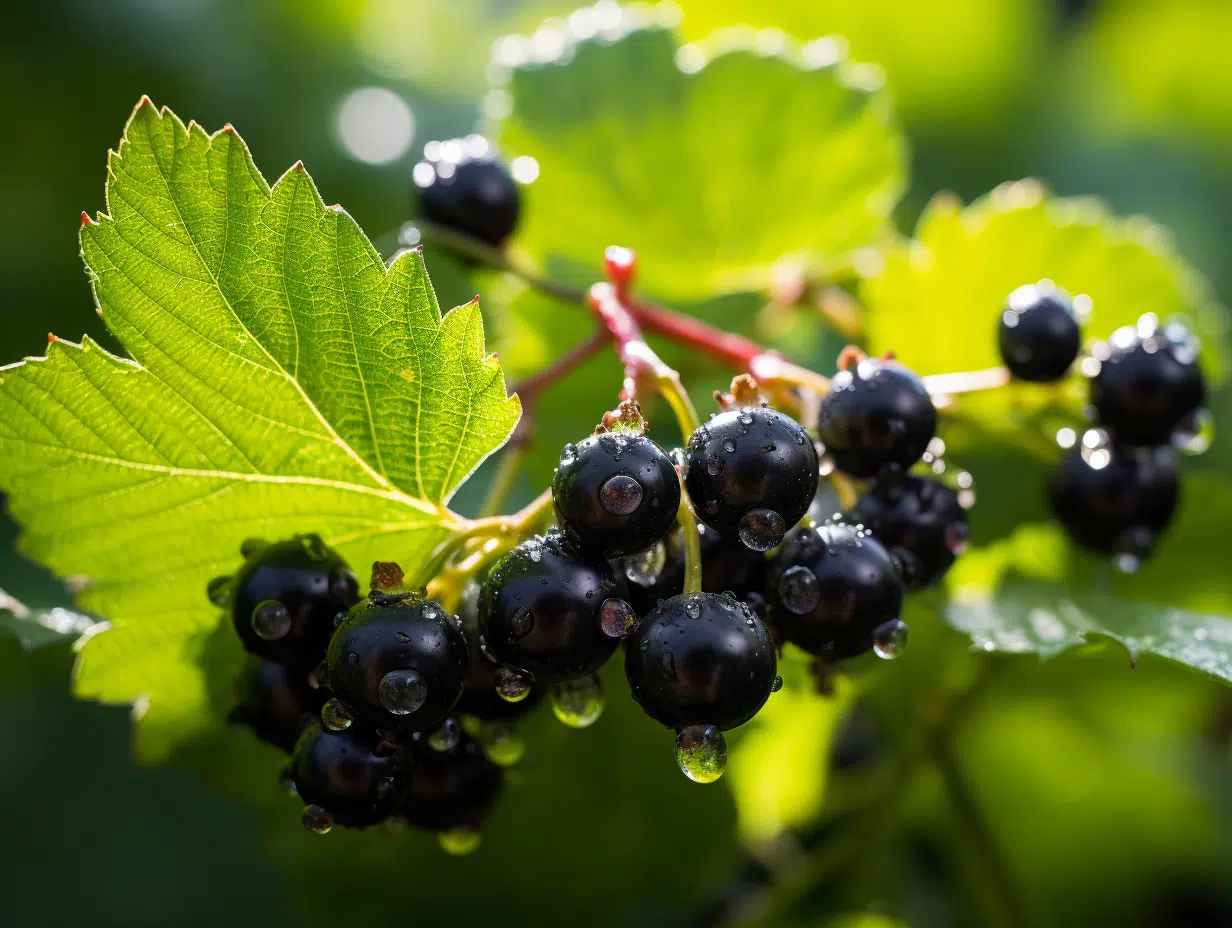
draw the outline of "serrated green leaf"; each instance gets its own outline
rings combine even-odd
[[[748,47],[714,48],[681,58],[674,35],[659,27],[632,28],[615,42],[606,34],[570,45],[551,63],[519,63],[509,79],[512,113],[496,127],[503,150],[511,156],[531,155],[540,165],[540,178],[527,188],[525,220],[515,242],[542,263],[557,256],[598,270],[605,247],[617,243],[640,251],[640,279],[648,290],[666,299],[701,300],[722,292],[764,289],[778,260],[791,257],[825,274],[886,233],[888,216],[904,187],[905,145],[874,70],[835,60],[831,49],[802,49],[789,41],[771,54]]]
[[[219,616],[202,593],[209,578],[234,569],[241,540],[316,531],[360,569],[376,559],[400,561],[415,582],[429,552],[460,524],[445,504],[469,473],[507,438],[520,412],[517,398],[507,398],[501,366],[484,352],[482,322],[476,302],[441,315],[420,252],[405,252],[387,269],[365,236],[341,208],[325,206],[301,164],[269,188],[242,142],[230,127],[211,136],[143,99],[128,122],[120,148],[108,159],[107,214],[83,224],[82,248],[100,313],[132,358],[114,357],[89,340],[77,345],[53,339],[46,357],[0,369],[0,481],[23,528],[22,549],[57,572],[89,578],[79,603],[112,621],[112,629],[89,640],[76,667],[79,695],[124,703],[139,699],[149,712],[140,743],[147,756],[160,756],[207,722],[207,686],[199,665]]]

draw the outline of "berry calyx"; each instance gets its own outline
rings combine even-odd
[[[445,750],[432,749],[422,738],[412,742],[410,752],[414,765],[414,773],[396,813],[414,827],[440,832],[458,829],[479,829],[499,796],[503,785],[503,770],[486,757],[479,743],[468,735],[462,733],[456,744]]]
[[[578,443],[564,446],[552,483],[553,501],[564,536],[577,550],[612,559],[646,549],[664,536],[674,523],[680,500],[680,483],[673,463],[660,446],[644,436],[615,433],[593,435]]]
[[[512,550],[494,566],[481,588],[478,609],[479,626],[487,647],[496,659],[530,674],[540,683],[552,683],[577,678],[596,671],[616,649],[619,640],[604,633],[599,616],[605,600],[622,599],[626,592],[607,561],[577,555],[569,550],[559,532],[553,531],[543,538],[530,539]]]
[[[344,731],[329,731],[315,724],[304,731],[296,745],[291,766],[291,775],[299,796],[309,805],[304,817],[305,825],[315,831],[325,831],[334,824],[359,828],[370,826],[383,820],[393,812],[406,789],[408,777],[406,760],[402,751],[373,733],[356,726]]]
[[[1205,399],[1205,383],[1199,366],[1197,342],[1183,326],[1172,322],[1160,329],[1152,314],[1141,317],[1136,327],[1126,325],[1112,334],[1107,343],[1097,346],[1092,353],[1100,365],[1090,382],[1090,395],[1101,425],[1112,433],[1117,442],[1132,445],[1165,445],[1184,425],[1186,419],[1198,411]]]
[[[849,369],[839,370],[833,377],[830,390],[822,400],[818,420],[819,437],[840,471],[855,477],[870,478],[882,472],[903,473],[921,458],[935,432],[937,421],[936,410],[921,378],[912,371],[894,361],[864,358]]]
[[[805,430],[793,418],[769,407],[743,407],[719,413],[697,429],[687,440],[685,486],[700,521],[723,537],[738,540],[754,551],[765,551],[774,548],[807,511],[819,483],[819,467],[815,449]]]
[[[849,523],[865,525],[875,539],[900,559],[906,589],[916,590],[929,586],[940,579],[967,545],[970,534],[965,511],[960,504],[957,492],[933,479],[908,474],[903,480],[880,483],[860,498],[846,518]]]
[[[1011,294],[998,322],[998,342],[1003,362],[1016,379],[1034,382],[1048,382],[1062,378],[1076,359],[1081,346],[1081,334],[1078,320],[1070,296],[1046,279],[1038,283],[1017,288]]]
[[[714,726],[724,730],[737,727],[752,718],[771,695],[777,674],[775,647],[766,628],[747,606],[728,594],[697,593],[679,595],[662,603],[635,625],[626,639],[625,671],[633,695],[649,717],[677,731],[691,725]]]
[[[425,160],[418,163],[413,170],[413,178],[419,190],[419,207],[421,215],[430,221],[470,235],[496,247],[501,246],[516,227],[520,211],[520,197],[516,183],[505,165],[491,155],[488,141],[478,136],[430,144],[425,147]]]
[[[326,659],[329,687],[350,714],[374,728],[405,731],[431,728],[444,720],[458,701],[470,670],[469,646],[458,624],[434,601],[412,594],[391,595],[374,591],[367,602],[351,610],[333,633]]]
[[[738,539],[725,538],[703,524],[698,524],[701,551],[702,569],[702,591],[714,593],[729,591],[744,600],[763,591],[768,563],[765,553],[748,548]],[[685,557],[681,530],[678,526],[665,538],[661,566],[648,554],[624,558],[617,566],[624,572],[628,590],[627,600],[637,615],[646,615],[660,602],[683,592]]]
[[[234,626],[246,649],[260,657],[298,668],[312,668],[319,662],[333,632],[335,616],[349,608],[360,598],[358,581],[343,559],[315,535],[306,535],[266,546],[246,546],[251,553],[231,582],[230,604]]]
[[[809,653],[828,661],[852,657],[873,649],[878,629],[900,616],[905,591],[897,564],[883,545],[872,536],[848,524],[839,522],[797,531],[790,536],[772,565],[768,576],[767,599],[778,634]]]
[[[308,685],[305,675],[275,662],[255,658],[245,670],[241,679],[239,704],[231,713],[231,721],[249,728],[258,738],[287,753],[292,750],[302,730],[315,720],[326,697],[322,690],[314,690]]]

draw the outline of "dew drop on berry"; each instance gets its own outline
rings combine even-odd
[[[615,598],[608,598],[600,605],[599,616],[600,626],[605,635],[615,638],[620,638],[624,636],[635,620],[636,616],[631,606],[622,600]]]
[[[228,605],[231,597],[231,576],[220,576],[212,579],[207,585],[206,591],[208,599],[213,605],[221,607]]]
[[[519,763],[526,754],[526,743],[518,736],[515,725],[507,721],[494,721],[485,723],[473,734],[487,758],[497,766],[510,767]]]
[[[742,425],[746,427],[752,426],[754,422],[754,418],[752,414],[746,411],[739,414],[737,417],[738,422]]]
[[[776,675],[772,683],[771,692],[777,692],[781,690],[784,684],[783,676],[779,675]]]
[[[461,728],[456,720],[451,718],[445,720],[437,729],[428,735],[427,740],[429,747],[438,752],[447,752],[457,747],[460,742],[462,734]]]
[[[713,783],[724,774],[727,760],[727,749],[724,737],[720,729],[713,725],[691,725],[682,729],[676,738],[675,755],[681,771],[691,780],[698,783]]]
[[[501,666],[495,674],[496,684],[496,693],[505,701],[513,703],[519,702],[526,698],[532,688],[532,679],[529,674],[516,668],[508,666]]]
[[[335,698],[331,698],[322,706],[321,713],[322,726],[331,731],[344,731],[352,725],[354,719],[350,712]]]
[[[259,603],[254,609],[251,619],[252,627],[257,636],[267,641],[276,641],[286,636],[292,628],[292,618],[289,612],[280,602],[273,600],[266,600]]]
[[[320,689],[326,683],[328,672],[327,664],[323,661],[308,673],[307,682],[310,688],[314,690]]]
[[[533,630],[534,624],[534,617],[529,607],[523,606],[509,618],[509,630],[511,635],[516,638],[521,638],[528,634]]]
[[[759,508],[748,511],[741,520],[738,530],[740,539],[745,546],[752,550],[762,552],[772,549],[781,542],[788,528],[783,519],[778,513],[768,509]]]
[[[394,715],[408,715],[419,709],[427,699],[427,685],[418,673],[410,669],[396,669],[384,674],[378,685],[378,696],[384,709]]]
[[[564,446],[559,458],[559,465],[563,467],[571,465],[577,460],[577,449],[574,444],[570,443]]]
[[[726,452],[730,454],[735,452],[737,447],[735,441],[731,439],[724,440],[723,447]]]
[[[661,540],[649,548],[623,558],[621,564],[625,577],[629,582],[644,586],[650,586],[657,580],[666,564],[667,558],[666,547]]]
[[[240,548],[240,555],[246,558],[253,556],[268,546],[268,542],[264,539],[258,538],[249,538],[242,542]]]
[[[588,727],[600,718],[605,707],[605,700],[601,682],[597,675],[590,674],[578,679],[567,681],[553,685],[550,695],[550,699],[554,714],[564,724],[570,727],[579,729]]]
[[[330,831],[334,823],[333,816],[327,811],[318,805],[307,805],[303,811],[301,820],[306,829],[317,834],[325,834]]]
[[[908,629],[907,624],[898,619],[892,619],[876,627],[873,632],[873,650],[877,657],[887,660],[892,660],[899,656],[907,644],[908,636]]]
[[[820,585],[814,572],[805,566],[797,565],[786,570],[779,580],[777,589],[779,600],[788,611],[796,615],[805,615],[811,613],[820,603]]]
[[[608,512],[617,516],[625,516],[634,512],[642,502],[644,491],[640,483],[633,477],[621,473],[610,478],[604,483],[599,492],[601,506]]]
[[[1201,454],[1208,450],[1214,438],[1215,430],[1214,418],[1206,408],[1198,408],[1183,419],[1171,436],[1171,442],[1179,450],[1186,454],[1195,455]]]
[[[410,635],[403,631],[399,631],[395,633],[395,639],[400,643],[406,644],[411,641]]]
[[[701,606],[697,601],[692,599],[685,603],[684,610],[690,619],[696,619],[700,617],[701,613]]]
[[[724,468],[725,464],[724,459],[717,455],[708,455],[706,461],[706,472],[712,476],[718,476]]]
[[[460,827],[438,834],[438,841],[442,849],[447,853],[454,856],[465,856],[474,852],[481,845],[481,836],[479,832],[470,828]]]

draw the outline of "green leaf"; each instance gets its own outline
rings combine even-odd
[[[80,605],[111,620],[113,628],[86,643],[76,671],[77,693],[111,702],[140,701],[147,714],[139,745],[147,757],[158,757],[208,723],[206,680],[199,665],[220,617],[203,595],[207,580],[237,567],[241,540],[315,531],[361,569],[375,559],[400,561],[415,583],[430,551],[460,525],[445,504],[473,469],[506,439],[520,413],[518,400],[506,396],[501,366],[484,352],[482,319],[475,301],[441,316],[420,252],[405,252],[387,269],[365,236],[341,208],[325,206],[302,165],[296,164],[271,188],[256,170],[246,147],[230,126],[211,136],[142,100],[109,162],[106,215],[83,223],[81,243],[100,315],[132,357],[114,357],[89,340],[78,345],[53,339],[46,357],[0,369],[0,484],[10,495],[11,512],[24,525],[23,550],[58,573],[87,577]]]
[[[0,588],[0,629],[6,630],[16,638],[27,651],[48,645],[61,643],[84,634],[92,633],[101,623],[91,617],[64,607],[40,608],[30,608]]]
[[[626,10],[615,42],[608,30],[586,42],[562,35],[563,52],[542,64],[531,41],[509,38],[498,45],[498,60],[512,66],[508,89],[512,110],[497,129],[505,153],[535,158],[541,175],[527,190],[524,224],[515,242],[540,262],[563,257],[597,270],[606,246],[619,243],[641,252],[639,273],[646,288],[665,299],[701,300],[722,292],[765,289],[775,263],[790,257],[823,274],[846,264],[855,250],[879,241],[887,232],[887,219],[904,187],[905,147],[876,70],[842,61],[833,43],[801,47],[787,40],[772,50],[733,43],[692,46],[682,54],[671,31],[635,22],[634,11]]]

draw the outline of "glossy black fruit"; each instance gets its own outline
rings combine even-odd
[[[702,564],[702,591],[717,593],[729,591],[741,599],[763,592],[768,562],[765,553],[750,549],[737,539],[724,538],[704,525],[698,525]],[[617,563],[617,569],[624,572],[628,590],[627,600],[638,616],[645,616],[660,602],[683,592],[685,557],[681,529],[677,526],[665,540],[665,559],[662,567],[650,583],[642,582],[644,570],[639,567],[640,554]]]
[[[930,478],[907,475],[904,480],[881,483],[861,497],[846,519],[853,524],[863,524],[882,545],[899,557],[904,581],[908,589],[915,590],[931,585],[941,578],[968,543],[969,535],[968,519],[955,491]]]
[[[302,730],[316,719],[327,694],[323,689],[314,690],[308,685],[305,674],[271,661],[252,659],[241,678],[239,703],[230,716],[232,721],[248,728],[260,739],[285,752],[292,750]]]
[[[765,626],[743,602],[722,594],[680,594],[661,604],[636,624],[626,640],[625,670],[633,695],[650,717],[674,730],[693,724],[717,725],[721,730],[735,728],[753,717],[770,696],[775,682],[777,662],[774,645]]]
[[[1144,316],[1137,326],[1118,329],[1105,344],[1093,351],[1100,367],[1091,381],[1091,401],[1097,412],[1101,426],[1110,431],[1119,443],[1134,445],[1159,445],[1168,443],[1187,418],[1201,407],[1205,398],[1204,378],[1197,364],[1197,341],[1180,325],[1173,323],[1158,329],[1152,316]]]
[[[1043,382],[1054,381],[1065,375],[1077,357],[1082,342],[1079,324],[1070,296],[1048,281],[1042,281],[1037,284],[1020,287],[1012,293],[998,323],[998,342],[1003,361],[1014,377],[1024,381]]]
[[[514,702],[501,698],[497,691],[497,672],[500,665],[484,654],[480,646],[480,634],[477,614],[479,589],[476,585],[472,596],[468,591],[459,606],[459,614],[470,649],[470,671],[460,699],[455,709],[456,713],[473,716],[485,721],[513,720],[525,716],[539,704],[543,696],[544,687],[536,683],[524,698]]]
[[[539,683],[560,682],[592,673],[604,663],[617,647],[618,639],[605,635],[600,624],[600,610],[607,598],[623,599],[627,592],[606,560],[577,556],[567,549],[559,532],[551,532],[544,538],[525,541],[496,564],[482,586],[478,607],[479,626],[489,650],[496,659],[531,673]]]
[[[1173,451],[1167,447],[1141,449],[1119,448],[1099,443],[1093,448],[1083,444],[1063,458],[1052,477],[1049,492],[1052,509],[1070,536],[1080,544],[1097,552],[1121,554],[1138,560],[1148,554],[1158,536],[1171,520],[1178,500],[1178,482]]]
[[[484,821],[499,795],[503,785],[503,771],[485,756],[479,744],[464,733],[457,745],[446,751],[438,751],[416,742],[410,749],[414,764],[414,773],[398,812],[410,825],[434,831],[448,831],[458,828],[477,829]]]
[[[739,540],[753,550],[766,551],[778,544],[786,532],[805,515],[819,483],[819,467],[815,449],[805,430],[792,418],[769,407],[743,407],[722,412],[690,435],[686,450],[685,485],[699,519],[724,537]]]
[[[314,535],[306,535],[255,549],[233,579],[230,598],[233,623],[246,649],[260,657],[298,668],[309,669],[319,663],[332,634],[336,615],[346,610],[359,599],[359,586],[355,576],[339,555]]]
[[[620,557],[650,547],[667,533],[675,521],[680,500],[680,486],[675,467],[662,448],[648,438],[607,432],[564,447],[552,483],[553,498],[560,525],[568,541],[579,551],[608,558]]]
[[[327,811],[335,824],[350,827],[365,827],[382,821],[394,811],[407,786],[408,766],[403,751],[363,728],[356,725],[344,731],[328,731],[316,723],[304,731],[296,745],[291,767],[291,775],[298,793],[305,803],[318,806]]]
[[[839,371],[834,375],[830,392],[822,400],[818,421],[819,437],[840,471],[855,477],[870,478],[883,471],[894,473],[904,472],[921,458],[935,432],[937,419],[935,407],[920,377],[896,362],[868,358],[859,362],[853,369]]]
[[[770,569],[766,596],[777,632],[809,653],[827,660],[848,658],[872,649],[875,630],[900,616],[905,589],[896,563],[884,546],[874,538],[845,523],[834,523],[815,528],[801,529],[789,537]]]
[[[419,188],[419,208],[421,216],[435,223],[468,234],[494,246],[501,246],[516,227],[520,210],[520,198],[517,186],[505,165],[495,158],[485,155],[475,157],[463,151],[464,141],[454,143],[462,153],[462,160],[454,161],[442,158],[434,162],[425,161],[416,166],[414,177]]]
[[[460,626],[435,602],[412,594],[396,595],[374,593],[367,602],[352,610],[334,632],[327,654],[328,682],[333,693],[354,716],[374,728],[409,731],[433,728],[445,719],[457,703],[470,670],[469,647]]]

